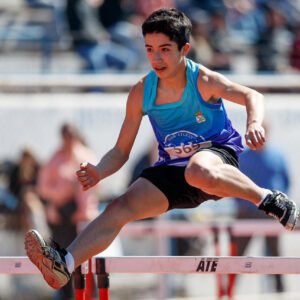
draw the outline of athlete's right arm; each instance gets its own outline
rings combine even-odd
[[[101,180],[111,175],[120,169],[125,164],[129,157],[131,150],[139,129],[143,115],[142,111],[143,91],[143,84],[142,81],[132,87],[127,100],[126,113],[117,141],[114,147],[106,153],[96,166],[86,162],[80,165],[80,169],[76,172],[78,179],[84,190],[86,190],[95,185]]]

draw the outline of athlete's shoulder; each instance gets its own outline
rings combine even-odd
[[[204,66],[200,65],[199,73],[197,81],[198,87],[199,89],[207,91],[211,91],[213,95],[214,94],[216,89],[219,89],[230,85],[231,83],[229,79],[223,75]]]
[[[133,108],[133,110],[138,111],[141,113],[142,113],[143,102],[144,94],[144,88],[145,80],[146,76],[144,76],[132,86],[128,95],[127,104],[127,106]]]
[[[141,78],[131,87],[130,91],[130,95],[133,95],[138,96],[138,95],[142,96],[143,94],[145,82],[147,75],[146,75]]]
[[[221,74],[202,65],[199,65],[199,69],[197,81],[197,85],[198,89],[204,100],[205,101],[211,101],[214,103],[220,99],[221,98],[220,91],[229,86],[230,86],[231,83],[228,78]]]
[[[207,83],[210,81],[216,76],[215,72],[204,66],[199,64],[199,71],[198,78],[198,82],[202,82]]]
[[[230,82],[228,78],[222,74],[213,70],[210,69],[202,65],[199,65],[199,72],[198,79],[198,83],[202,83],[211,85],[223,83],[228,83]]]

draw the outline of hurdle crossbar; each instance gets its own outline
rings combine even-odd
[[[245,236],[249,237],[255,234],[255,236],[277,236],[286,232],[286,229],[276,221],[271,219],[269,220],[237,220],[219,223],[220,222],[202,222],[200,226],[199,223],[194,223],[185,221],[157,220],[139,222],[135,222],[125,225],[120,234],[121,237],[142,237],[148,235],[155,236],[168,237],[172,236],[179,237],[191,237],[211,235],[215,228],[219,232],[230,231],[231,234],[238,237]],[[294,232],[297,232],[300,228],[296,227]]]
[[[28,257],[24,256],[15,256],[13,257],[0,257],[0,274],[36,274],[40,273],[36,266],[32,263],[31,262]]]
[[[104,261],[106,273],[147,273],[170,274],[184,274],[188,273],[201,274],[300,274],[300,257],[241,257],[219,256],[158,256],[125,256],[123,257],[94,257],[92,261],[92,269],[95,274],[95,260],[100,259]],[[31,263],[27,257],[0,257],[0,274],[35,274],[39,273],[38,269]]]

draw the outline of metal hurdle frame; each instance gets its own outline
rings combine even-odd
[[[91,261],[90,267],[92,268],[92,273],[96,274],[99,300],[109,300],[109,273],[124,273],[137,274],[141,273],[168,274],[300,274],[300,257],[242,257],[220,256],[188,256],[184,257],[180,256],[126,256],[122,257],[94,257]],[[0,257],[0,274],[40,274],[39,270],[29,261],[28,257]],[[85,293],[76,291],[76,300],[87,300]],[[84,290],[84,286],[81,281],[80,286],[77,285],[77,290]],[[86,266],[83,265],[82,276],[85,276],[90,271],[84,272]]]
[[[158,219],[154,221],[135,222],[126,225],[120,233],[121,237],[141,237],[149,235],[157,238],[157,255],[162,256],[168,255],[169,251],[165,237],[196,237],[213,236],[214,251],[213,255],[218,256],[227,255],[236,256],[236,246],[234,243],[234,237],[251,236],[277,236],[287,231],[279,223],[271,219],[259,220],[259,221],[251,219],[247,220],[231,220],[220,222],[208,222],[194,223],[183,221],[178,221],[162,219]],[[236,280],[236,274],[216,274],[217,299],[219,300],[226,296],[230,299],[233,297]],[[219,238],[221,233],[225,233],[229,238],[226,253],[222,253]],[[159,289],[160,299],[167,295],[167,289],[165,285],[165,279],[159,281]],[[299,227],[295,227],[294,232],[299,232]]]
[[[156,273],[161,274],[184,273],[207,273],[216,275],[217,293],[217,299],[222,299],[223,296],[233,297],[236,274],[300,274],[300,257],[236,257],[234,249],[233,237],[238,236],[276,236],[287,231],[284,228],[272,220],[264,220],[259,222],[251,220],[216,223],[206,222],[199,224],[179,221],[159,220],[154,221],[134,222],[124,227],[121,232],[121,236],[126,237],[137,237],[149,235],[157,238],[158,243],[157,256],[119,257],[104,257],[100,258],[96,257],[90,260],[75,270],[73,277],[75,288],[75,294],[76,300],[92,300],[94,288],[94,274],[96,274],[100,300],[104,300],[109,299],[109,273]],[[168,256],[168,250],[165,237],[173,237],[171,236],[183,237],[208,236],[214,236],[214,256],[172,257]],[[39,272],[35,266],[29,261],[27,257],[0,257],[0,273],[13,274],[35,274]],[[150,267],[138,270],[124,266],[124,260],[133,264],[142,263],[142,267],[147,264],[157,264],[159,261],[163,266],[167,267],[167,262],[176,262],[177,270],[164,268],[151,271]],[[222,256],[219,240],[219,234],[223,232],[229,235],[229,242],[226,256]],[[192,260],[196,261],[202,260],[198,265],[198,271],[195,271],[195,266],[185,271],[182,269],[182,265]],[[166,296],[166,289],[161,287],[165,282],[160,280],[159,283],[160,299],[164,298],[162,295]],[[229,261],[233,264],[238,264],[241,269],[238,271],[235,265],[233,270],[228,263]],[[223,266],[226,261],[228,269],[224,269]],[[298,226],[295,231],[299,231]],[[244,263],[244,267],[239,264]],[[276,268],[275,273],[272,268]],[[123,266],[124,270],[119,269]],[[257,265],[259,269],[255,269]],[[263,265],[267,263],[266,267]]]

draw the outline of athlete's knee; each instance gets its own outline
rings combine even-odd
[[[199,188],[213,189],[216,186],[218,178],[216,170],[213,166],[194,164],[196,163],[192,163],[186,167],[185,174],[185,178],[188,184]]]

